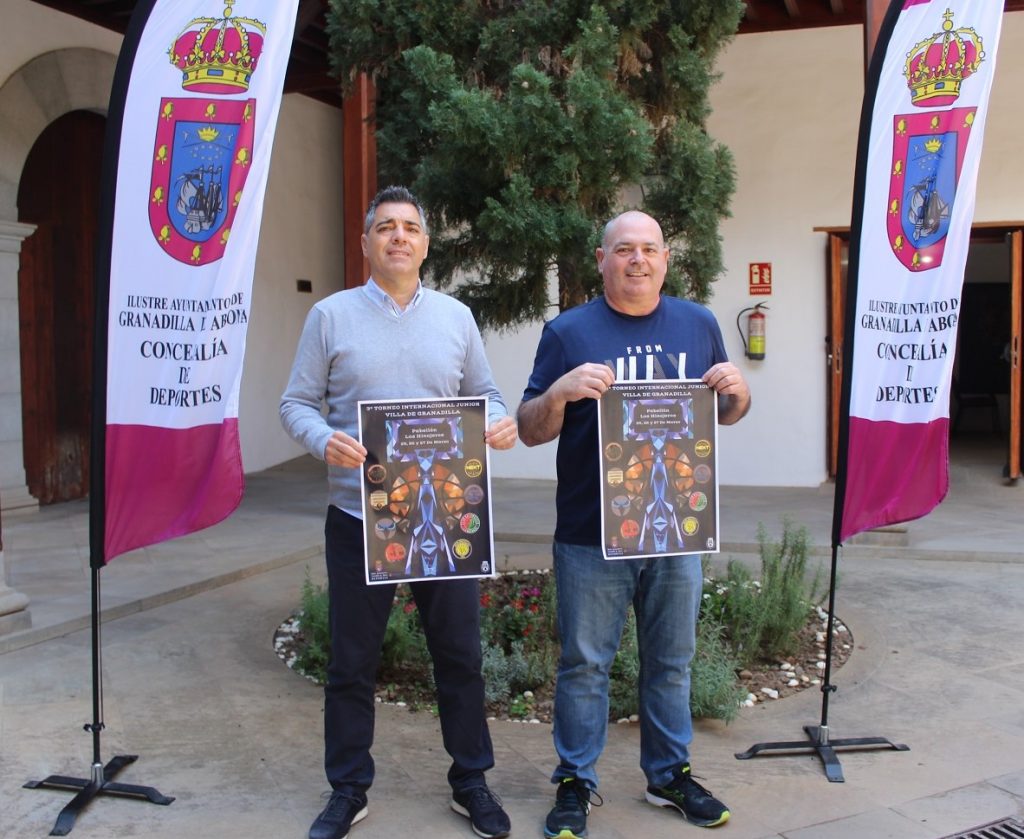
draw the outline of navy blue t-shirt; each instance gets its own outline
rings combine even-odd
[[[523,402],[543,394],[562,375],[586,362],[605,363],[615,371],[616,381],[659,379],[700,379],[712,365],[727,360],[720,328],[711,311],[697,303],[663,295],[655,311],[645,316],[631,316],[614,311],[601,296],[565,312],[544,325],[532,373],[523,397]],[[567,404],[557,449],[556,540],[565,544],[601,545],[600,504],[600,473],[596,400],[586,398]]]

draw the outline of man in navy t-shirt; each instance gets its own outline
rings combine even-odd
[[[645,213],[630,211],[609,221],[595,257],[604,282],[604,296],[568,311],[545,325],[518,417],[520,438],[531,447],[557,438],[557,521],[553,547],[558,598],[558,621],[562,647],[555,698],[554,740],[559,762],[551,779],[557,786],[555,805],[546,819],[545,835],[554,839],[578,839],[585,836],[591,796],[598,787],[596,764],[605,743],[608,714],[608,679],[630,603],[635,607],[640,648],[641,765],[648,782],[646,800],[658,806],[672,808],[692,823],[710,828],[728,821],[730,811],[691,776],[689,755],[692,727],[689,709],[689,673],[702,590],[701,558],[697,554],[605,561],[601,549],[600,482],[597,399],[616,381],[656,379],[701,379],[718,393],[720,424],[734,424],[748,412],[751,402],[749,387],[739,369],[727,359],[719,326],[710,311],[696,303],[661,295],[669,257],[659,223]]]

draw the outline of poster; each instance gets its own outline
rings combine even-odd
[[[494,576],[493,540],[488,450],[483,438],[487,419],[487,398],[454,398],[407,401],[359,401],[359,434],[368,455],[362,469],[362,494],[367,584]]]
[[[616,383],[599,401],[599,444],[600,448],[602,545],[605,559],[617,559],[718,552],[717,398],[715,392],[700,380],[652,380]]]

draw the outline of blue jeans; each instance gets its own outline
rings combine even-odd
[[[641,746],[641,767],[650,784],[662,786],[671,781],[673,769],[688,761],[693,728],[689,706],[691,660],[694,654],[696,623],[701,600],[703,579],[699,555],[668,556],[649,559],[604,560],[600,547],[555,542],[553,550],[558,600],[558,622],[561,646],[555,701],[553,738],[560,761],[551,780],[574,777],[593,790],[598,786],[596,764],[607,739],[609,673],[620,641],[628,606],[632,603],[636,615],[640,663],[639,690]]]

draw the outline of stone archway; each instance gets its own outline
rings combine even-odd
[[[92,49],[75,48],[44,53],[30,61],[9,76],[0,88],[0,509],[5,511],[37,505],[26,487],[23,453],[22,406],[18,281],[21,244],[36,228],[18,222],[17,194],[23,166],[34,143],[48,125],[65,114],[77,110],[88,110],[106,115],[117,56]],[[7,587],[3,548],[0,540],[0,635],[29,626],[28,597]]]
[[[18,223],[17,193],[23,168],[31,148],[47,126],[62,115],[77,110],[88,110],[106,115],[117,56],[92,49],[76,48],[45,53],[28,62],[11,75],[0,88],[0,372],[0,476],[0,505],[4,511],[36,504],[27,491],[22,448],[20,357],[20,335],[18,315],[18,273],[21,244],[35,228]]]

